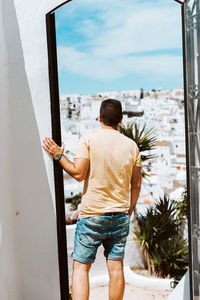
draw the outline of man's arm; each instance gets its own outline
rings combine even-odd
[[[84,180],[86,178],[89,166],[89,159],[81,158],[79,158],[75,159],[75,163],[74,163],[70,161],[64,156],[62,156],[62,157],[59,161],[59,162],[65,171],[74,178],[78,181],[80,182]]]
[[[78,181],[82,181],[86,178],[89,166],[89,159],[81,158],[77,158],[74,163],[70,161],[64,156],[63,155],[59,161],[59,162],[63,169],[74,178]],[[45,150],[50,154],[52,158],[54,158],[59,154],[63,154],[64,150],[64,144],[60,147],[50,138],[46,137],[43,141],[44,144],[42,145]]]
[[[133,211],[138,199],[140,193],[141,185],[141,167],[134,166],[132,171],[131,186],[131,196],[129,212],[129,217],[131,217]]]

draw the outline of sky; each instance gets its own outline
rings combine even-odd
[[[142,88],[148,90],[161,88],[168,89],[183,87],[182,62],[181,9],[179,4],[171,0],[74,0],[61,8],[56,13],[56,30],[58,61],[59,83],[60,94],[96,94],[101,92],[130,90]]]

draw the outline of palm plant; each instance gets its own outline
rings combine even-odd
[[[145,154],[142,152],[153,150],[155,149],[155,145],[157,140],[157,137],[155,133],[155,130],[152,128],[146,131],[146,124],[143,126],[141,130],[140,129],[136,123],[134,124],[132,123],[127,126],[119,124],[119,129],[118,127],[119,132],[132,139],[137,145],[141,154],[141,162],[144,162],[151,159],[155,158],[155,155],[151,154]],[[143,177],[147,175],[148,175],[144,170],[143,168],[142,171],[142,175]]]
[[[186,240],[184,240],[180,232],[179,225],[180,227],[180,221],[176,219],[177,205],[175,201],[171,201],[166,195],[164,198],[160,198],[159,202],[153,207],[148,208],[147,212],[145,216],[141,215],[138,219],[138,226],[134,228],[135,238],[140,243],[142,248],[144,252],[144,256],[150,275],[154,270],[158,275],[165,276],[172,275],[183,270],[188,263],[187,258],[187,253]]]
[[[152,128],[146,131],[146,124],[143,126],[141,130],[140,129],[136,122],[135,124],[132,123],[126,126],[122,124],[120,124],[118,128],[119,132],[128,137],[132,139],[137,145],[139,149],[141,160],[142,163],[148,160],[155,158],[155,155],[151,154],[144,154],[145,151],[150,151],[155,149],[155,145],[157,140],[157,136],[155,133],[154,129]],[[134,221],[136,227],[137,225],[137,211],[135,206],[134,211]],[[144,165],[142,165],[142,169],[141,173],[143,178],[148,175],[144,168]]]
[[[189,215],[189,211],[187,197],[187,190],[186,187],[182,194],[182,200],[177,203],[177,219],[181,221],[186,220],[187,220]]]
[[[176,212],[176,207],[173,201],[171,204],[168,197],[164,195],[164,199],[160,198],[159,202],[157,203],[155,207],[149,207],[146,212],[145,216],[140,215],[138,219],[138,224],[139,228],[135,228],[134,232],[137,238],[141,243],[142,248],[146,248],[149,249],[161,240],[167,238],[169,234],[173,235],[177,234],[178,230],[178,224],[175,218]]]
[[[73,211],[77,209],[79,204],[81,203],[82,196],[81,194],[77,194],[75,195],[71,198],[67,199],[66,200],[67,203],[71,203],[71,210]]]
[[[159,242],[159,246],[158,248],[154,248],[151,254],[151,260],[153,263],[155,271],[158,275],[159,276],[163,277],[170,276],[177,276],[177,274],[183,273],[188,265],[188,256],[187,243],[180,234],[179,236],[174,236],[166,240],[164,239]]]

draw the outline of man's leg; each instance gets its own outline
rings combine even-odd
[[[72,296],[73,300],[88,300],[89,298],[89,272],[91,265],[92,264],[85,264],[74,260],[73,263],[72,285]]]
[[[124,275],[123,268],[123,260],[107,260],[107,266],[109,274],[110,281],[109,282],[109,300],[122,300],[123,298],[124,291],[125,285]]]

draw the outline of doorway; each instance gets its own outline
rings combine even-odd
[[[56,37],[56,13],[60,11],[58,10],[61,6],[48,13],[46,17],[47,23],[48,49],[49,57],[49,72],[50,80],[51,100],[52,122],[52,136],[56,143],[61,144],[61,121],[62,111],[59,100],[60,100],[59,87],[62,88],[63,83],[59,82],[58,65],[59,57],[68,57],[65,64],[69,66],[71,60],[73,64],[78,61],[79,63],[76,67],[82,67],[83,69],[87,68],[87,65],[81,65],[81,59],[87,62],[90,67],[89,71],[96,76],[101,76],[102,71],[100,68],[102,63],[101,61],[94,72],[94,62],[90,62],[86,56],[81,56],[80,52],[71,52],[68,46],[68,52],[63,51],[67,49],[60,49],[57,52],[56,40],[58,44],[58,37]],[[61,299],[68,299],[69,289],[66,285],[68,281],[67,249],[66,234],[65,230],[66,226],[65,199],[65,190],[62,170],[55,163],[54,168],[56,195],[57,225],[58,231],[59,256],[61,291]],[[67,105],[68,120],[80,117],[78,115],[80,112],[79,105],[83,97],[80,95],[76,95],[75,99],[70,95],[75,93],[68,90],[66,99],[63,99],[63,107]],[[108,91],[100,90],[100,86],[97,85],[96,90],[91,90],[90,95],[96,103],[97,108],[102,97],[108,97]],[[142,70],[143,64],[147,64],[148,60],[144,58],[148,56],[148,53],[143,53],[142,60],[139,53],[141,49],[138,48],[138,52],[136,52],[135,57],[127,60],[127,61],[132,63],[139,62],[137,68]],[[106,71],[105,80],[108,80],[108,76],[112,76],[111,70],[111,66],[104,65]],[[84,125],[94,129],[98,124],[96,120],[88,125],[86,121]],[[152,87],[151,93],[162,93],[162,89],[159,90],[153,86]],[[70,130],[75,134],[77,133],[77,127],[73,128],[73,123]],[[87,80],[81,82],[79,81],[83,91],[84,91],[84,86]],[[130,96],[137,100],[138,96],[137,93]],[[72,4],[74,2],[68,1],[62,4],[62,6],[67,3],[70,2],[67,6]],[[95,24],[90,23],[85,24],[86,28]],[[164,55],[166,54],[164,49],[162,49],[163,53],[160,55]],[[121,63],[118,67],[123,69],[123,65]],[[129,94],[125,93],[124,97],[128,98]],[[152,56],[159,55],[155,51]],[[117,78],[117,86],[121,80]],[[104,55],[103,51],[104,49],[100,49],[102,55]],[[72,70],[73,74],[76,74],[76,70]],[[105,50],[109,52],[109,47]],[[156,61],[154,61],[154,66],[156,65]],[[126,87],[125,91],[130,88]],[[100,93],[96,93],[97,89]],[[109,42],[109,35],[107,40]],[[117,69],[113,71],[116,73]],[[76,195],[73,194],[71,198]],[[69,195],[66,197],[70,198]],[[73,85],[71,81],[71,86]],[[139,93],[140,96],[141,89]],[[68,79],[70,81],[69,76]]]

